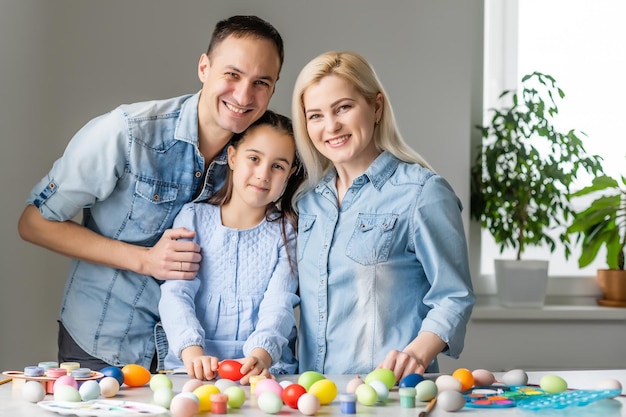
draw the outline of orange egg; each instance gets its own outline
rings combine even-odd
[[[452,377],[458,380],[461,384],[461,390],[463,391],[471,389],[474,385],[474,377],[472,373],[469,369],[463,368],[459,368],[452,373]]]
[[[134,364],[128,364],[121,368],[124,378],[124,384],[130,387],[137,387],[145,385],[149,382],[151,378],[151,374],[149,370],[145,368],[140,365]]]

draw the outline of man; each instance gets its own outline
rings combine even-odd
[[[33,188],[18,224],[19,233],[23,239],[72,258],[59,318],[59,361],[76,361],[91,369],[135,363],[154,370],[160,367],[167,345],[158,324],[159,279],[194,279],[201,258],[200,249],[194,242],[176,240],[193,237],[193,232],[183,229],[170,229],[177,212],[186,202],[207,199],[222,185],[226,172],[226,147],[233,134],[244,130],[264,113],[274,92],[284,58],[283,39],[273,26],[256,16],[234,16],[216,24],[207,52],[200,57],[198,75],[203,85],[200,92],[170,99],[124,105],[90,121],[72,138],[63,156],[55,162],[48,174]],[[82,210],[82,225],[71,220]]]

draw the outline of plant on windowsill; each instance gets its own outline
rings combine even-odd
[[[476,127],[482,131],[483,140],[478,155],[471,168],[471,217],[481,222],[482,227],[490,232],[502,253],[507,247],[516,250],[516,260],[495,259],[495,265],[497,290],[501,303],[506,306],[540,307],[544,302],[547,283],[548,260],[521,260],[526,247],[546,245],[552,253],[556,248],[553,231],[566,223],[573,212],[568,199],[572,185],[580,171],[595,175],[602,172],[600,157],[587,154],[578,132],[572,129],[563,133],[554,126],[554,119],[558,114],[557,100],[565,96],[553,77],[539,72],[534,72],[523,77],[521,81],[521,92],[506,90],[500,95],[500,99],[507,99],[511,104],[500,109],[490,109],[494,113],[488,125]],[[531,292],[530,299],[521,298],[525,292]]]
[[[619,181],[609,176],[604,175],[594,178],[591,185],[571,194],[570,198],[592,195],[597,197],[584,209],[575,213],[572,222],[567,229],[565,239],[572,234],[577,236],[575,242],[581,244],[582,251],[578,261],[580,268],[585,267],[595,260],[603,246],[606,250],[606,262],[608,269],[598,269],[596,278],[603,294],[603,299],[597,300],[599,305],[626,307],[626,277],[625,262],[626,240],[626,177],[621,176],[621,187]],[[567,256],[571,253],[568,248]]]

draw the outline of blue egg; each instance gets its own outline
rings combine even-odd
[[[105,376],[112,377],[114,378],[119,382],[120,386],[124,383],[124,375],[121,369],[117,367],[113,366],[107,366],[109,367],[102,368],[99,372],[103,374]]]
[[[415,373],[414,374],[410,374],[401,379],[399,386],[401,388],[410,387],[414,387],[419,383],[424,380],[424,379],[423,375]]]

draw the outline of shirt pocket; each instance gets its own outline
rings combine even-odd
[[[161,182],[142,179],[136,181],[132,207],[130,215],[130,219],[142,232],[150,234],[163,232],[171,223],[171,218],[178,194],[178,188],[170,184],[165,184]]]
[[[301,212],[298,219],[297,249],[298,257],[298,261],[302,260],[305,249],[310,236],[312,232],[312,228],[316,219],[315,215],[302,214]]]
[[[355,228],[346,248],[346,255],[357,263],[364,265],[373,265],[381,262],[385,262],[388,259],[395,226],[398,218],[398,214],[359,214],[356,223]]]

